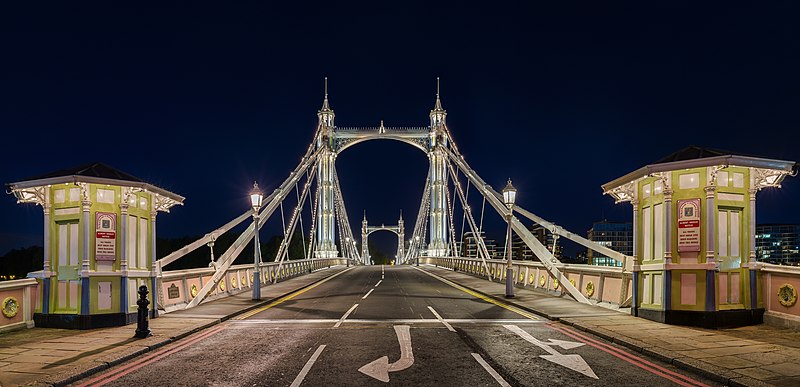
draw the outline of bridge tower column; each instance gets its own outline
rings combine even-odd
[[[369,265],[371,262],[369,258],[368,239],[369,232],[368,231],[368,222],[366,218],[366,214],[364,212],[364,217],[362,221],[362,235],[361,239],[362,243],[362,257],[365,265]]]
[[[317,149],[322,149],[317,169],[317,181],[319,192],[317,207],[316,233],[317,241],[314,256],[318,258],[336,258],[338,254],[335,240],[334,180],[336,152],[333,147],[334,111],[330,109],[327,94],[327,79],[326,77],[325,96],[321,110],[317,113],[319,129],[316,143]]]
[[[398,222],[398,238],[397,259],[398,261],[403,259],[405,256],[404,245],[405,247],[404,236],[404,221],[402,215],[402,210]],[[398,263],[400,262],[395,262]]]
[[[447,184],[446,154],[445,150],[448,145],[448,139],[445,126],[446,112],[442,107],[438,91],[438,78],[437,81],[437,96],[434,109],[430,113],[429,149],[428,154],[430,165],[429,177],[430,181],[430,241],[428,249],[428,256],[446,256],[448,251],[448,238],[449,222],[446,196]]]

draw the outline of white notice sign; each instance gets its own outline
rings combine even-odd
[[[95,256],[96,261],[114,261],[116,256],[116,214],[112,213],[98,212],[96,214],[96,238],[95,243],[96,247]]]

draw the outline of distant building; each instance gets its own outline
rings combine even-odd
[[[592,228],[588,232],[588,239],[611,249],[629,256],[633,255],[633,226],[631,222],[613,222],[603,221],[594,223]],[[622,262],[606,256],[598,252],[588,249],[587,254],[588,264],[592,265],[607,266],[622,266]]]
[[[462,242],[459,245],[459,249],[463,257],[476,258],[478,257],[478,241],[473,232],[469,231],[464,233]],[[483,238],[486,247],[489,254],[489,259],[494,258],[498,258],[498,254],[503,254],[497,251],[497,247],[493,239],[486,239],[485,232],[481,231],[479,235]]]
[[[561,245],[557,243],[552,233],[540,225],[536,224],[528,225],[528,230],[559,260],[562,258],[563,254]],[[514,260],[539,260],[533,252],[516,233],[512,238],[512,252]]]
[[[757,225],[755,238],[756,244],[756,259],[760,261],[774,264],[789,265],[800,265],[800,224],[765,224],[761,225]]]

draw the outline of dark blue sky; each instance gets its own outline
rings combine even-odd
[[[246,194],[254,179],[271,191],[292,170],[312,137],[322,97],[322,78],[330,78],[330,97],[338,125],[426,125],[434,101],[435,77],[442,76],[442,98],[453,136],[472,167],[497,188],[513,177],[523,206],[582,235],[597,219],[629,220],[631,207],[602,195],[600,185],[691,144],[796,161],[800,160],[800,8],[792,1],[763,3],[740,2],[552,2],[537,5],[526,2],[493,2],[474,7],[443,3],[373,2],[357,5],[252,3],[236,5],[133,5],[37,3],[28,8],[0,5],[0,127],[4,160],[0,165],[0,181],[6,183],[53,170],[99,160],[187,197],[186,205],[158,218],[160,236],[202,235],[246,210]],[[400,143],[370,142],[343,152],[337,165],[355,234],[364,209],[373,223],[393,223],[402,207],[409,229],[413,227],[428,163],[424,153]],[[0,251],[41,243],[41,210],[6,197],[0,200]],[[788,177],[783,188],[759,193],[758,222],[800,222],[800,180]],[[504,235],[497,218],[489,234]],[[394,237],[384,236],[380,243],[393,247]]]

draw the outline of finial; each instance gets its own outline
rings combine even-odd
[[[327,100],[328,94],[328,78],[326,77],[324,77],[324,95]]]
[[[439,99],[440,91],[440,79],[441,78],[437,77],[437,89],[436,93],[437,99]]]

